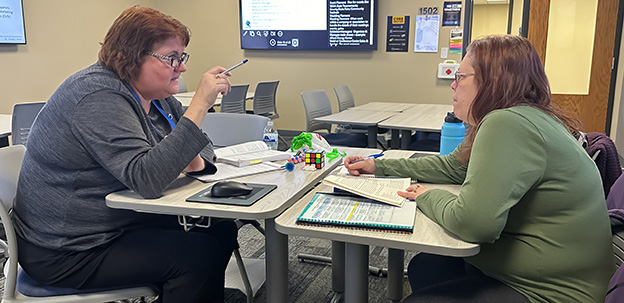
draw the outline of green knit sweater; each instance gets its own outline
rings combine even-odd
[[[393,159],[375,160],[377,175],[409,176],[423,182],[463,184],[458,196],[444,190],[432,189],[417,198],[418,206],[424,214],[463,240],[481,244],[480,254],[465,259],[488,275],[499,280],[525,295],[533,302],[604,302],[607,285],[615,267],[613,256],[610,226],[599,172],[590,157],[560,123],[539,109],[527,106],[518,106],[513,108],[493,111],[484,118],[479,126],[468,164],[463,164],[455,159],[461,146],[449,156],[435,156],[413,159]]]

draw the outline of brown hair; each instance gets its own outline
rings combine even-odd
[[[120,15],[113,23],[107,33],[98,55],[98,59],[99,63],[116,73],[122,80],[127,82],[132,79],[138,77],[139,70],[145,59],[145,57],[151,51],[155,44],[166,40],[173,37],[179,37],[184,45],[187,46],[190,40],[190,30],[178,20],[151,8],[143,7],[137,5],[126,9]]]
[[[581,129],[581,123],[576,119],[569,116],[556,104],[551,102],[551,93],[549,83],[542,63],[535,49],[525,37],[511,35],[492,35],[474,41],[467,47],[467,56],[472,56],[475,73],[475,79],[477,87],[477,93],[468,114],[476,124],[469,131],[466,148],[460,153],[460,159],[467,161],[476,135],[478,123],[491,111],[521,105],[526,105],[538,108],[560,121],[572,134]]]

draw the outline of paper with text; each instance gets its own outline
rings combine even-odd
[[[329,175],[323,181],[323,183],[358,195],[397,206],[401,206],[406,199],[401,197],[397,193],[397,191],[404,191],[411,183],[411,178],[371,178],[345,177],[333,175]]]
[[[397,207],[364,198],[345,196],[338,196],[322,193],[317,193],[302,213],[297,219],[298,222],[302,222],[365,227],[411,231],[413,229],[416,210],[416,203],[411,201],[404,203],[402,207]]]

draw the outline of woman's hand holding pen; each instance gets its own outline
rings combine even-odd
[[[419,184],[415,184],[410,186],[405,190],[407,191],[398,191],[397,194],[402,197],[405,198],[412,200],[416,199],[418,196],[425,192],[429,190],[429,188],[427,188]]]
[[[362,156],[349,156],[345,158],[344,163],[345,166],[348,170],[350,174],[356,176],[362,174],[375,174],[375,164],[374,159]],[[356,160],[367,159],[362,161],[358,161]]]
[[[229,72],[221,73],[227,69],[220,66],[216,66],[204,73],[201,78],[197,89],[189,106],[184,115],[195,123],[199,127],[200,127],[209,109],[214,106],[218,95],[220,93],[224,95],[231,90],[231,85],[228,77],[232,75]]]

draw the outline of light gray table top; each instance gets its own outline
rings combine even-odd
[[[319,185],[276,218],[276,229],[283,234],[306,236],[350,243],[380,246],[404,250],[418,251],[451,256],[471,256],[477,254],[480,249],[479,245],[463,241],[453,235],[424,215],[421,211],[417,210],[414,229],[412,233],[398,232],[383,230],[324,225],[302,224],[296,223],[296,219],[317,192],[331,192],[333,188],[325,185]],[[414,153],[412,151],[387,150],[383,158],[395,158],[406,157]],[[435,188],[446,189],[457,194],[461,186],[455,185],[428,184],[427,186]]]
[[[315,121],[333,123],[337,124],[341,123],[357,125],[368,126],[374,126],[383,121],[396,114],[398,112],[386,111],[358,110],[352,110],[350,109],[330,115],[314,118]]]
[[[402,112],[410,108],[416,104],[411,103],[407,103],[385,102],[370,102],[363,105],[356,106],[348,109],[349,110],[357,110],[380,111],[385,111]]]
[[[187,92],[175,94],[174,97],[179,101],[185,106],[189,106],[192,99],[195,93],[195,91],[190,91],[192,92]],[[219,94],[215,102],[214,106],[220,106],[222,98],[222,94]],[[252,100],[254,96],[254,92],[248,91],[246,95],[246,100]]]
[[[236,178],[237,181],[253,183],[275,184],[279,186],[266,196],[250,206],[242,206],[218,204],[185,202],[186,198],[208,187],[212,183],[205,183],[183,175],[173,182],[160,198],[154,199],[145,199],[138,194],[130,190],[121,191],[110,194],[106,197],[107,206],[114,208],[126,209],[144,212],[177,215],[194,215],[255,220],[260,219],[272,218],[278,215],[300,198],[303,194],[313,187],[328,173],[341,163],[340,158],[331,162],[322,169],[316,170],[303,170],[304,163],[297,164],[295,170],[291,172],[280,170],[254,175]],[[339,151],[345,151],[349,154],[357,154],[357,150],[362,150],[362,153],[367,155],[370,150],[366,149],[346,148],[339,147]],[[372,150],[377,153],[381,151]]]
[[[10,136],[11,132],[11,125],[12,115],[8,114],[0,114],[0,137]]]
[[[425,131],[440,132],[443,123],[447,113],[453,111],[453,105],[429,104],[414,104],[414,106],[401,113],[396,114],[389,118],[380,122],[377,126],[382,128],[397,129],[410,130]]]

